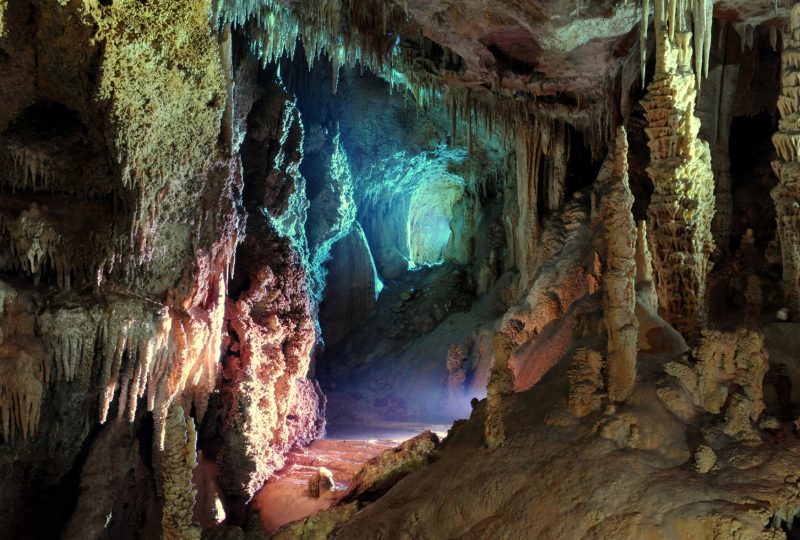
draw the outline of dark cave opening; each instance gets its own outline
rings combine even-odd
[[[738,245],[739,241],[748,228],[753,230],[757,245],[764,247],[775,238],[775,209],[770,194],[771,189],[778,183],[770,163],[775,159],[775,151],[771,139],[777,128],[776,118],[765,111],[752,116],[734,116],[730,130],[731,189],[734,209],[731,230],[734,245]]]

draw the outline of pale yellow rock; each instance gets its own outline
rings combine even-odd
[[[776,208],[777,233],[780,240],[783,271],[783,287],[789,310],[793,318],[800,316],[800,133],[797,128],[800,115],[800,5],[796,4],[791,8],[790,25],[784,30],[782,61],[782,90],[777,102],[781,117],[778,132],[773,135],[773,142],[779,158],[771,163],[779,181],[771,193]]]
[[[197,441],[197,434],[195,430],[194,421],[191,417],[185,418],[182,406],[175,404],[170,409],[166,427],[165,448],[160,458],[160,465],[162,469],[164,502],[162,514],[162,540],[199,540],[201,536],[201,527],[192,521],[196,492],[192,483],[192,471],[197,465],[196,445]]]
[[[656,73],[642,102],[649,125],[646,129],[651,155],[651,165],[646,169],[654,184],[654,191],[648,211],[651,247],[660,311],[669,322],[691,342],[696,338],[705,321],[704,304],[706,280],[710,266],[709,257],[714,249],[711,225],[714,214],[714,182],[708,144],[698,138],[700,123],[694,112],[697,92],[692,62],[691,34],[660,29],[656,31],[657,51]]]
[[[603,359],[599,352],[586,348],[580,348],[575,352],[568,371],[569,391],[567,402],[569,411],[576,417],[582,417],[599,408],[601,401],[596,392],[603,386],[602,375]]]
[[[647,222],[644,220],[640,220],[637,225],[636,254],[635,258],[636,272],[636,283],[637,299],[648,308],[653,311],[657,311],[658,307],[658,298],[656,292],[653,273],[653,268],[652,255],[649,248],[647,229]]]
[[[613,401],[623,401],[629,397],[635,386],[638,345],[638,320],[635,315],[636,301],[635,285],[636,279],[636,228],[631,211],[634,200],[628,183],[627,136],[623,126],[619,126],[615,143],[598,175],[597,184],[600,200],[600,212],[603,222],[607,247],[607,267],[603,277],[605,323],[608,333],[608,344],[606,360],[606,385],[609,398]]]
[[[703,474],[708,473],[713,468],[716,463],[717,459],[716,453],[708,445],[701,444],[696,448],[693,458],[693,467],[696,472]]]
[[[693,365],[674,361],[665,364],[666,373],[677,378],[689,393],[695,405],[712,414],[724,413],[723,432],[743,442],[751,443],[760,440],[752,425],[761,415],[765,408],[762,386],[764,376],[769,368],[768,355],[764,347],[764,336],[758,332],[739,328],[735,333],[704,330],[701,343],[694,355],[696,360]]]

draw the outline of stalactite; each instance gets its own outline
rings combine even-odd
[[[674,40],[676,33],[689,33],[693,30],[695,58],[694,62],[697,87],[701,87],[701,79],[708,76],[712,38],[713,0],[654,0],[654,9],[656,33],[657,38],[664,28],[667,32],[670,40]],[[642,82],[645,78],[647,27],[649,23],[649,0],[642,0],[642,19],[640,23],[640,66],[642,74]],[[691,21],[692,28],[688,26]]]
[[[714,185],[708,144],[698,139],[699,121],[694,114],[696,88],[690,61],[692,55],[691,34],[676,32],[673,40],[665,31],[657,12],[657,51],[656,74],[642,102],[649,125],[646,129],[651,153],[651,165],[646,169],[654,184],[654,191],[649,208],[650,236],[660,308],[667,319],[690,341],[697,335],[705,320],[704,304],[706,280],[709,268],[709,257],[714,248],[711,226],[714,213]]]
[[[193,419],[185,416],[182,407],[176,404],[170,407],[165,430],[166,435],[164,451],[160,458],[163,480],[162,484],[164,499],[162,515],[162,540],[200,540],[201,530],[199,524],[193,522],[193,513],[197,491],[193,488],[192,473],[197,464],[197,456],[196,452],[197,436]]]
[[[47,386],[58,381],[79,381],[82,387],[89,387],[94,373],[98,373],[101,390],[98,404],[100,422],[106,422],[113,400],[117,401],[118,416],[134,421],[139,400],[147,397],[147,409],[154,412],[156,447],[162,447],[167,413],[171,404],[180,399],[193,405],[199,418],[203,417],[208,397],[214,388],[221,345],[224,285],[220,282],[221,294],[203,316],[176,311],[143,299],[105,296],[106,309],[96,306],[91,308],[54,306],[29,317],[44,339],[46,349],[33,356],[21,350],[17,362],[0,363],[0,370],[7,369],[8,378],[0,376],[0,415],[4,420],[3,438],[13,438],[13,425],[17,426],[23,438],[32,434],[38,421],[40,404]],[[0,310],[0,333],[8,340],[12,334],[11,325],[24,315]],[[32,329],[25,340],[36,342]]]
[[[781,94],[778,98],[778,107],[781,117],[778,131],[773,136],[772,140],[779,158],[771,163],[779,181],[778,185],[772,190],[771,195],[775,204],[778,236],[780,238],[783,268],[783,287],[787,305],[794,319],[800,319],[800,135],[797,130],[800,119],[800,4],[794,4],[791,9],[789,26],[784,35],[784,47],[782,58]]]
[[[20,188],[25,189],[44,190],[48,190],[53,179],[52,168],[46,155],[41,152],[21,146],[10,144],[8,148],[13,160],[14,165],[22,172],[22,183],[13,182],[12,189],[16,189]],[[30,179],[30,186],[28,183]]]
[[[545,133],[534,125],[527,129],[523,128],[518,129],[516,139],[516,176],[518,212],[515,237],[517,245],[517,263],[520,274],[521,286],[526,289],[533,276],[539,232],[538,203],[540,162],[542,155],[541,150]]]
[[[608,346],[605,369],[609,398],[613,401],[623,401],[629,397],[635,386],[638,345],[638,321],[635,314],[636,300],[635,288],[636,274],[636,228],[631,211],[634,200],[628,184],[627,137],[624,127],[619,126],[615,146],[611,149],[597,180],[597,186],[601,199],[600,205],[604,224],[607,247],[607,269],[603,277],[605,321],[608,333]]]

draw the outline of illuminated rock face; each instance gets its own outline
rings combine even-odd
[[[660,313],[690,340],[694,339],[705,321],[705,292],[710,256],[714,247],[711,224],[714,213],[714,185],[708,144],[698,139],[699,121],[693,112],[696,95],[695,74],[691,66],[692,55],[691,34],[676,32],[671,39],[665,29],[656,35],[657,44],[656,73],[642,102],[648,122],[647,132],[652,164],[646,169],[655,186],[648,212],[648,224]]]
[[[782,90],[778,102],[781,118],[778,132],[772,137],[779,159],[773,162],[773,168],[780,182],[772,191],[772,197],[775,203],[778,231],[780,240],[783,265],[783,286],[787,304],[794,318],[800,317],[800,246],[800,148],[798,144],[798,122],[800,115],[800,6],[794,5],[791,10],[790,24],[784,34],[784,49],[782,55],[782,75],[781,82]]]
[[[289,206],[282,195],[291,193],[300,153],[270,154],[274,136],[289,147],[301,140],[296,112],[281,101],[273,114],[288,127],[279,137],[268,124],[260,152],[266,156],[263,176],[244,179],[239,151],[252,105],[265,91],[256,87],[256,59],[234,61],[230,34],[216,33],[209,23],[210,2],[98,3],[50,3],[31,17],[32,6],[22,0],[0,4],[0,92],[5,104],[0,113],[0,383],[0,433],[3,447],[15,450],[0,457],[0,471],[11,480],[0,488],[0,499],[5,507],[0,526],[34,536],[55,536],[69,515],[46,523],[16,508],[34,508],[39,495],[22,479],[31,474],[48,484],[79,481],[81,451],[96,457],[87,463],[85,485],[108,495],[103,508],[116,518],[106,525],[111,534],[123,537],[132,523],[142,523],[162,501],[146,487],[152,479],[146,466],[126,454],[121,460],[136,472],[129,478],[115,469],[103,476],[98,469],[109,466],[92,449],[133,443],[116,432],[117,421],[146,438],[136,443],[159,460],[164,450],[169,411],[179,407],[203,423],[211,395],[224,379],[221,358],[231,341],[226,332],[238,323],[242,336],[254,335],[253,347],[287,345],[279,356],[260,349],[250,356],[250,383],[258,388],[268,427],[241,431],[238,442],[216,455],[223,464],[252,448],[254,436],[275,454],[263,458],[278,464],[287,446],[307,443],[323,429],[318,394],[306,374],[315,334],[306,277],[296,248],[263,223],[251,225],[257,233],[272,235],[271,251],[279,260],[252,262],[243,246],[240,272],[264,287],[267,269],[276,268],[283,299],[262,300],[271,290],[251,291],[237,281],[237,295],[247,293],[251,300],[231,299],[227,285],[234,274],[236,247],[245,235],[249,218],[263,221],[262,207],[275,216],[286,214]],[[231,475],[229,483],[251,492],[273,469],[256,465]],[[94,530],[96,513],[88,503],[78,505],[71,530]],[[251,307],[293,312],[285,327],[273,327],[264,313],[251,314]],[[101,480],[125,483],[142,501],[129,507],[125,490],[106,489]],[[223,393],[236,403],[239,387],[231,382]],[[238,417],[219,423],[234,432]],[[221,412],[218,399],[211,410],[215,422]],[[262,377],[262,372],[274,367],[274,378]]]

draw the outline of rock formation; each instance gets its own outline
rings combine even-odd
[[[648,212],[649,230],[660,310],[675,327],[690,340],[695,338],[705,321],[705,290],[710,256],[714,247],[711,224],[714,213],[714,186],[709,148],[706,143],[698,139],[699,121],[694,114],[696,95],[695,72],[692,68],[691,33],[675,31],[674,25],[681,27],[684,23],[670,21],[669,28],[659,11],[666,8],[663,2],[656,2],[656,72],[642,103],[648,123],[647,132],[652,164],[646,169],[655,186]],[[700,58],[703,51],[697,48],[695,58]]]
[[[654,282],[652,256],[650,252],[647,231],[647,222],[643,220],[637,224],[637,232],[635,262],[636,266],[636,284],[637,300],[653,311],[657,311],[658,307],[658,298]]]
[[[784,48],[782,54],[781,94],[778,100],[778,106],[781,117],[778,131],[772,138],[779,159],[772,164],[779,181],[771,194],[775,204],[778,235],[780,239],[783,268],[783,286],[787,304],[793,317],[800,317],[800,252],[797,247],[800,243],[800,170],[800,152],[798,144],[797,124],[800,117],[800,49],[800,7],[796,3],[791,9],[789,24],[784,33]]]
[[[196,493],[192,483],[192,471],[197,466],[196,451],[197,436],[192,417],[185,418],[183,410],[179,405],[173,405],[170,409],[165,430],[165,449],[161,460],[164,500],[162,523],[162,537],[166,540],[199,540],[201,533],[200,526],[192,521]]]
[[[601,192],[600,206],[604,224],[607,247],[607,268],[603,276],[605,322],[608,332],[608,346],[605,364],[606,386],[611,401],[624,401],[633,391],[636,378],[636,360],[638,349],[638,321],[635,315],[636,299],[635,285],[636,281],[636,229],[631,212],[633,197],[628,186],[627,137],[624,127],[619,127],[617,133],[615,144],[598,176],[597,187]]]
[[[760,441],[752,426],[759,418],[764,410],[762,382],[769,366],[763,335],[755,331],[740,329],[733,333],[724,333],[717,331],[704,331],[700,344],[695,353],[695,361],[693,365],[675,361],[665,364],[665,371],[678,379],[689,394],[694,405],[712,414],[724,413],[725,420],[723,430],[728,435],[747,442]]]
[[[568,373],[569,389],[567,404],[569,410],[575,417],[584,417],[601,406],[601,400],[598,392],[603,386],[602,374],[603,360],[602,355],[596,351],[585,348],[579,348],[572,359]]]
[[[397,447],[386,451],[366,463],[355,475],[348,490],[343,499],[346,502],[358,500],[363,501],[373,500],[379,496],[403,478],[421,468],[434,459],[434,453],[440,445],[439,438],[432,432],[426,431],[406,441]]]
[[[487,387],[487,397],[485,415],[485,444],[489,450],[493,450],[502,445],[506,437],[505,423],[503,417],[503,399],[514,392],[514,376],[509,364],[509,358],[511,354],[513,342],[509,336],[501,331],[495,335],[493,343],[493,355],[494,359]]]
[[[467,346],[464,344],[452,345],[448,350],[447,359],[447,370],[448,374],[447,381],[447,388],[448,406],[454,415],[458,414],[458,404],[459,400],[463,399],[464,390],[464,384],[466,380],[465,364],[468,354]]]
[[[745,0],[578,0],[404,0],[200,0],[188,3],[169,0],[0,0],[0,477],[0,530],[12,538],[200,538],[289,538],[728,538],[781,538],[800,529],[796,404],[800,378],[793,353],[800,302],[798,155],[800,8]],[[455,422],[442,443],[430,430],[343,474],[325,452],[342,445],[364,460],[389,446],[382,438],[468,418]],[[783,262],[784,301],[778,291],[769,166],[776,101],[781,115],[772,189]],[[356,431],[359,440],[318,441],[327,432],[337,438]],[[747,229],[737,254],[727,245]],[[645,68],[654,48],[655,74]]]
[[[309,480],[308,485],[308,492],[311,497],[318,498],[323,491],[334,491],[336,488],[336,484],[332,472],[325,467],[321,467]]]

